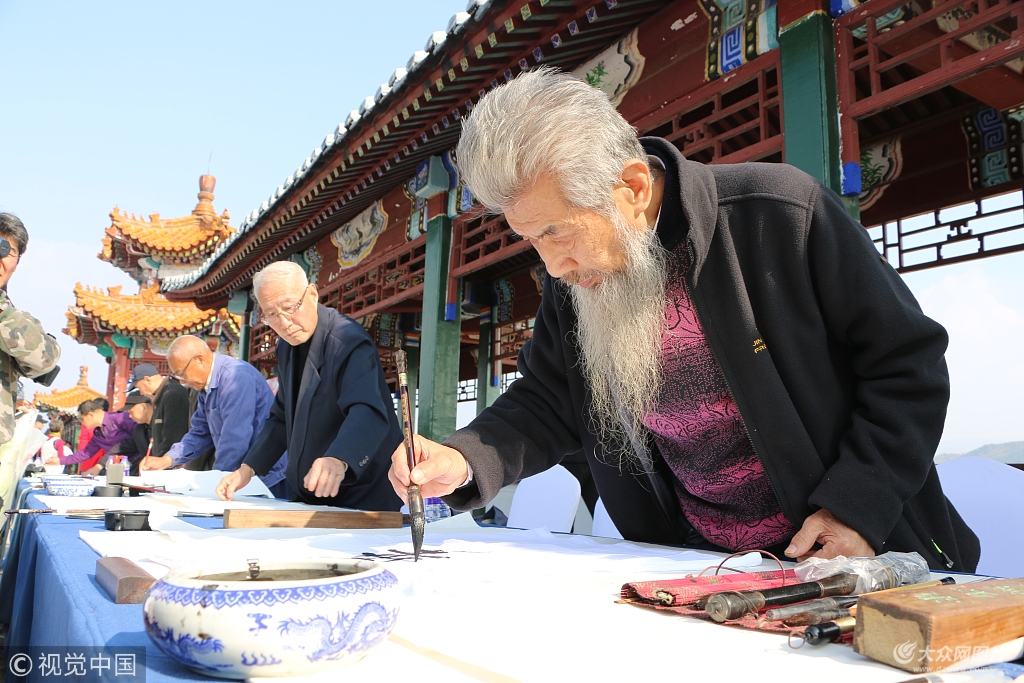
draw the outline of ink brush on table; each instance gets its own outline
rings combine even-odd
[[[145,493],[155,493],[173,495],[185,495],[180,492],[166,490],[166,487],[152,487],[140,485],[123,483],[121,485],[129,489],[130,492]]]
[[[791,604],[797,602],[825,597],[850,595],[856,589],[858,577],[854,574],[841,573],[824,579],[758,591],[718,593],[710,597],[705,608],[708,615],[715,621],[721,623],[726,621],[738,619],[747,614],[757,613],[767,607]]]
[[[69,509],[62,512],[56,509],[46,508],[41,508],[37,509],[14,509],[5,511],[5,515],[10,516],[18,514],[47,514],[71,516],[74,515],[86,515],[98,513],[102,514],[104,510],[91,508],[87,509]]]
[[[423,542],[425,527],[425,514],[422,496],[419,486],[411,482],[411,473],[416,465],[412,426],[412,409],[408,386],[406,354],[400,348],[395,354],[399,378],[400,401],[401,401],[405,443],[410,474],[410,484],[408,488],[408,504],[411,520],[411,526],[414,556],[415,561],[418,561]]]
[[[845,596],[829,597],[769,609],[765,612],[765,616],[771,621],[786,621],[791,620],[807,613],[825,612],[846,609],[857,603],[858,597],[854,596]],[[808,624],[821,622],[807,622]]]

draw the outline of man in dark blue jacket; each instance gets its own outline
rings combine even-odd
[[[142,470],[162,469],[185,464],[215,446],[216,452],[213,469],[230,471],[237,469],[262,428],[269,413],[274,396],[262,375],[252,365],[229,356],[214,353],[204,340],[187,334],[175,340],[167,351],[171,378],[198,392],[198,402],[189,432],[162,457],[148,457],[141,465]],[[289,497],[285,478],[284,463],[262,472],[261,478],[276,497]]]
[[[253,289],[263,314],[263,320],[281,336],[276,349],[279,366],[279,387],[267,422],[239,468],[221,481],[216,493],[227,500],[255,474],[261,475],[284,462],[283,454],[287,451],[287,481],[302,502],[381,511],[398,510],[402,503],[389,484],[387,476],[391,454],[403,438],[375,344],[364,329],[348,317],[318,304],[316,286],[308,283],[304,271],[295,263],[278,261],[254,276]]]
[[[532,338],[518,354],[520,379],[469,425],[440,444],[417,438],[417,466],[411,474],[401,449],[393,453],[392,483],[400,495],[412,479],[426,496],[441,496],[456,509],[474,509],[494,497],[501,487],[551,467],[582,446],[608,512],[625,539],[736,551],[763,548],[794,558],[874,555],[890,550],[921,553],[934,569],[975,570],[980,543],[943,494],[933,461],[949,397],[945,330],[925,315],[900,277],[877,253],[866,231],[847,214],[837,196],[805,173],[783,164],[705,165],[689,161],[666,139],[640,139],[602,92],[566,74],[538,68],[486,94],[465,121],[457,155],[464,180],[487,210],[504,214],[511,228],[534,246],[548,269]]]

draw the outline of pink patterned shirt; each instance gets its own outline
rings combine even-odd
[[[666,331],[663,336],[663,384],[657,405],[645,421],[664,459],[674,475],[674,487],[684,516],[706,540],[718,546],[734,551],[769,547],[790,539],[797,530],[786,517],[748,434],[719,367],[713,356],[685,284],[685,256],[670,254],[668,266]]]

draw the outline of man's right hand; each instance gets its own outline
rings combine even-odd
[[[468,479],[468,465],[464,456],[457,450],[426,439],[418,435],[413,436],[416,466],[411,475],[411,482],[419,486],[423,497],[440,497],[451,493]],[[393,454],[391,467],[388,476],[398,496],[407,504],[407,490],[410,484],[410,474],[408,466],[407,449],[403,441]]]
[[[173,464],[171,457],[166,455],[164,456],[145,456],[140,464],[140,470],[146,471],[155,470],[162,470],[170,468]]]
[[[251,480],[255,473],[253,469],[248,465],[242,464],[237,470],[224,477],[218,485],[216,489],[216,493],[221,500],[225,500],[232,501],[234,492],[244,488]]]

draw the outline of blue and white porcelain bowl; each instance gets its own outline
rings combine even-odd
[[[331,558],[260,564],[256,561],[221,564],[207,567],[173,569],[151,587],[142,605],[146,632],[161,651],[190,668],[212,676],[237,679],[253,677],[288,677],[310,675],[356,661],[387,638],[397,620],[401,592],[395,575],[374,562]]]
[[[55,481],[73,479],[81,479],[81,477],[77,477],[74,475],[59,473],[54,474],[46,473],[37,475],[38,477],[44,484],[49,481]]]
[[[92,480],[69,478],[45,479],[45,487],[48,494],[56,496],[71,496],[78,497],[91,496],[97,484],[96,480]]]

